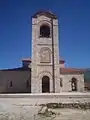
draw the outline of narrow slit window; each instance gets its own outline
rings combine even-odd
[[[29,81],[27,80],[26,85],[27,89],[29,86]]]
[[[61,77],[60,80],[60,87],[63,87],[63,81]]]
[[[10,81],[10,87],[12,87],[12,81]]]

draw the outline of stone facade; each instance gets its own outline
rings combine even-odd
[[[71,84],[70,80],[74,77],[75,77],[77,86],[77,91],[84,91],[84,75],[82,74],[64,74],[60,74],[60,67],[64,67],[64,64],[59,64],[59,54],[58,37],[58,19],[51,13],[43,12],[39,12],[35,14],[33,18],[32,16],[32,57],[31,74],[31,92],[34,93],[42,93],[42,80],[43,76],[47,76],[49,77],[50,85],[50,91],[48,92],[53,92],[53,71],[52,73],[53,65],[53,61],[52,55],[53,51],[52,46],[52,38],[54,42],[54,66],[55,66],[54,70],[55,78],[54,76],[55,84],[55,91],[56,93],[63,92],[68,92],[72,91]],[[48,37],[40,37],[40,27],[43,25],[49,26],[50,30],[50,36]],[[62,78],[63,85],[61,87],[60,84],[60,80],[61,76]],[[50,21],[53,19],[53,22]],[[53,24],[53,28],[52,26]]]
[[[32,65],[31,69],[32,67],[31,80],[31,89],[32,93],[42,93],[42,77],[44,76],[48,76],[50,80],[50,92],[54,91],[53,90],[53,82],[52,73],[53,75],[52,70],[52,63],[53,65],[52,60],[52,29],[53,29],[53,33],[54,49],[54,62],[55,70],[54,68],[55,78],[55,92],[60,92],[59,85],[60,76],[59,67],[59,58],[58,41],[58,21],[57,19],[53,19],[53,22],[51,25],[51,17],[49,17],[45,14],[46,15],[38,15],[38,17],[36,18],[32,18]],[[43,25],[48,25],[50,29],[50,37],[46,38],[48,37],[40,37],[40,27]],[[43,57],[41,57],[41,50],[43,50]],[[52,24],[53,24],[53,28],[52,28]],[[50,51],[47,51],[48,50]]]
[[[71,83],[72,78],[75,78],[77,81],[77,91],[79,92],[83,92],[84,90],[84,75],[82,74],[65,74],[61,76],[63,81],[63,86],[59,89],[62,89],[59,91],[66,92],[72,92]]]

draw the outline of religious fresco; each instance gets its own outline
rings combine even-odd
[[[51,53],[49,48],[41,48],[40,53],[40,62],[44,63],[48,63],[46,62],[50,63],[51,61]]]

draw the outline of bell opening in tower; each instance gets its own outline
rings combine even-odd
[[[40,37],[44,37],[49,38],[50,36],[50,27],[47,25],[42,25],[40,28]]]

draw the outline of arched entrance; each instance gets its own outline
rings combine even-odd
[[[42,93],[49,93],[50,91],[50,78],[47,76],[43,76],[42,79]]]
[[[72,78],[71,83],[71,85],[72,91],[77,91],[77,79],[76,78]]]

